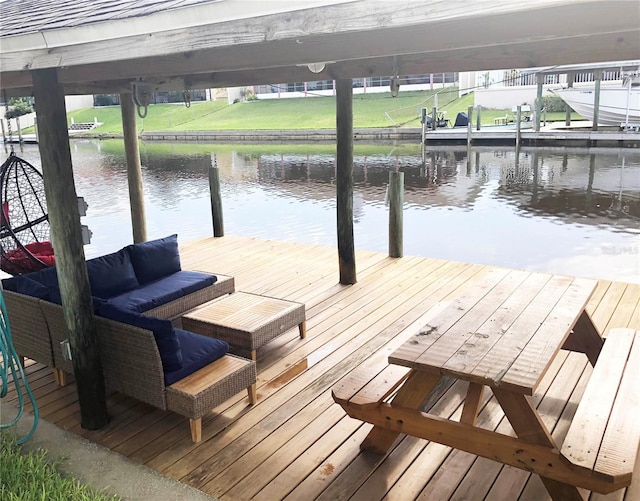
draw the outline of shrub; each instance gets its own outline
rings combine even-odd
[[[33,105],[29,102],[27,98],[15,98],[9,100],[9,110],[5,114],[6,119],[10,119],[25,115],[34,111]]]
[[[114,96],[104,94],[94,95],[94,106],[98,107],[99,106],[111,106],[119,103],[114,98]]]
[[[542,97],[541,107],[546,109],[547,112],[564,112],[567,110],[567,106],[565,102],[558,96],[546,96]]]

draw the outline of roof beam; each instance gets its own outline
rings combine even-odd
[[[406,69],[398,69],[403,74],[517,67],[529,67],[640,58],[640,14],[635,1],[617,0],[609,2],[544,0],[524,12],[516,9],[511,1],[490,2],[493,8],[472,10],[467,1],[451,0],[449,2],[435,1],[426,10],[422,2],[411,1],[389,7],[386,2],[376,3],[376,13],[365,3],[359,2],[211,25],[168,33],[74,45],[52,49],[1,54],[3,87],[29,87],[30,78],[24,69],[51,64],[62,66],[58,73],[65,87],[111,87],[113,79],[120,88],[120,82],[140,78],[180,78],[207,80],[216,75],[212,86],[253,84],[274,82],[273,73],[282,75],[274,81],[290,80],[297,75],[296,64],[324,61],[336,61],[336,65],[327,65],[327,72],[313,79],[389,75],[388,56],[401,55]],[[345,15],[337,26],[316,18],[321,14]],[[171,52],[167,55],[130,59],[131,55],[152,54],[158,49]],[[280,30],[275,31],[271,22],[278,18]],[[112,62],[96,62],[101,58],[113,59]]]
[[[544,40],[533,44],[526,42],[514,43],[503,46],[472,47],[465,50],[453,49],[398,56],[396,60],[399,75],[549,66],[562,64],[569,60],[581,63],[606,60],[609,56],[610,48],[618,43],[617,56],[629,60],[637,56],[638,48],[619,44],[620,35],[616,33],[598,36],[586,35],[565,39]],[[230,87],[273,83],[381,76],[390,76],[393,70],[393,57],[376,57],[328,64],[321,73],[313,74],[304,66],[291,66],[264,68],[258,70],[212,71],[204,73],[169,75],[154,73],[144,79],[158,90],[171,90]],[[120,93],[130,89],[131,77],[96,80],[78,80],[76,74],[69,74],[67,70],[59,70],[59,79],[64,85],[66,94]],[[6,88],[19,87],[19,91],[7,93],[10,97],[17,95],[30,95],[31,78],[29,72],[4,73],[1,83]],[[589,41],[593,42],[595,37],[600,48],[593,48]],[[630,32],[626,38],[631,38],[635,32]]]

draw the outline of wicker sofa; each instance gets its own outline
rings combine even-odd
[[[191,419],[192,439],[199,441],[201,417],[211,409],[246,388],[251,402],[255,402],[256,362],[227,354],[228,346],[225,342],[199,335],[174,327],[170,320],[179,318],[181,314],[203,303],[234,291],[233,277],[181,271],[177,254],[177,236],[132,246],[113,254],[86,261],[92,293],[99,347],[106,386],[161,409],[179,413]],[[73,372],[72,361],[65,357],[62,346],[69,337],[57,288],[57,279],[54,286],[55,269],[51,269],[3,280],[4,295],[17,354],[53,367],[58,383],[64,383],[64,374]],[[131,265],[135,269],[136,280],[116,268]],[[142,248],[143,266],[132,257]],[[190,379],[199,380],[198,388],[189,386]],[[194,281],[199,283],[197,290],[192,290]],[[167,260],[174,260],[170,266],[165,265]],[[129,286],[118,288],[128,280]]]

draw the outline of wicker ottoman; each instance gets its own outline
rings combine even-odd
[[[202,434],[201,418],[210,411],[242,390],[247,389],[250,404],[255,404],[257,399],[256,382],[256,365],[254,361],[228,354],[205,367],[166,388],[167,409],[189,418],[192,438],[194,443],[200,442]]]
[[[252,360],[256,360],[256,350],[268,342],[297,325],[301,338],[306,338],[306,320],[304,304],[245,292],[238,292],[213,301],[183,316],[182,321],[183,328],[193,332],[223,340],[234,346],[240,347],[250,351]]]

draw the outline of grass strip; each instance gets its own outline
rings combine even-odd
[[[66,477],[59,472],[58,468],[62,460],[50,461],[45,450],[41,449],[33,452],[25,452],[15,441],[15,437],[6,432],[0,432],[0,486],[0,499],[4,501],[34,501],[38,500],[49,501],[119,501],[120,497],[104,493],[93,488],[82,484],[75,479]]]

